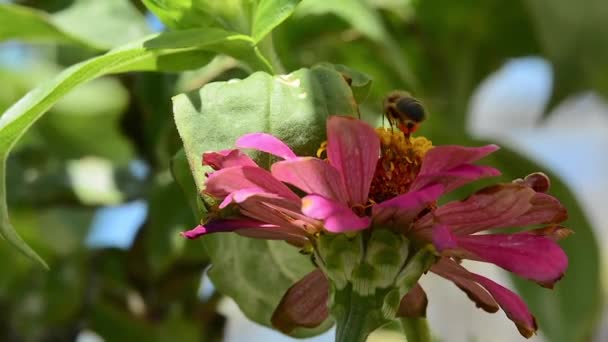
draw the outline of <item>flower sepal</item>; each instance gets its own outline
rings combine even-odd
[[[403,234],[379,227],[373,227],[372,229],[352,234],[320,234],[315,251],[315,261],[330,282],[329,309],[337,324],[336,341],[364,341],[371,332],[395,319],[399,310],[402,298],[416,285],[419,279],[432,265],[436,259],[436,254],[432,246],[419,248],[410,242]]]

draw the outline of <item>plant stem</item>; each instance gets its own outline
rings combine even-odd
[[[336,342],[365,342],[370,333],[388,322],[388,319],[383,318],[378,306],[378,298],[374,296],[361,296],[351,289],[353,285],[349,284],[344,289],[335,291],[333,300],[332,313],[336,321]]]
[[[286,73],[286,71],[280,60],[278,55],[274,47],[273,39],[272,36],[272,32],[259,42],[257,46],[261,54],[271,65],[274,70],[274,74],[282,74]]]
[[[423,317],[419,318],[409,318],[405,317],[400,319],[401,325],[407,340],[407,342],[430,342],[432,341],[430,332],[426,318]]]

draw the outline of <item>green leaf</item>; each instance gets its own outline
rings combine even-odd
[[[200,6],[200,1],[192,0],[174,0],[170,1],[162,0],[142,0],[145,6],[152,12],[166,25],[171,28],[178,29],[185,29],[197,27],[207,27],[214,23],[215,19],[206,11],[204,6]]]
[[[77,86],[93,79],[107,74],[139,70],[162,70],[166,67],[170,69],[181,66],[174,63],[187,62],[185,66],[192,66],[209,61],[209,54],[205,51],[216,51],[246,57],[249,50],[249,60],[264,66],[263,62],[255,59],[257,55],[251,53],[252,43],[249,37],[218,29],[195,29],[157,35],[146,39],[111,51],[104,55],[82,62],[67,69],[51,80],[34,89],[6,111],[0,119],[0,157],[2,161],[0,168],[0,234],[19,250],[46,267],[44,263],[36,253],[23,242],[9,222],[6,201],[6,188],[5,179],[6,159],[10,151],[17,141],[35,121],[60,99]],[[198,53],[199,59],[195,58]]]
[[[90,43],[83,40],[64,30],[53,22],[51,18],[47,13],[23,6],[8,4],[0,4],[0,21],[3,25],[0,25],[0,41],[15,39],[24,40],[34,42],[54,42],[81,45],[89,47],[93,47]]]
[[[297,153],[312,155],[325,138],[325,122],[328,116],[335,114],[356,115],[357,110],[351,90],[340,73],[330,68],[321,66],[310,69],[301,69],[285,76],[274,76],[259,72],[243,80],[207,84],[197,92],[174,96],[174,112],[176,122],[197,187],[202,190],[205,180],[205,169],[201,164],[201,154],[206,151],[230,148],[241,134],[264,130],[286,141]],[[297,249],[284,243],[251,239],[232,234],[217,234],[202,238],[214,266],[208,273],[218,290],[234,299],[245,314],[254,321],[269,326],[272,313],[283,295],[290,286],[311,270],[313,266],[309,259],[299,254]],[[267,155],[257,161],[268,166],[269,159]],[[305,334],[314,334],[320,331],[309,331]]]
[[[77,0],[68,8],[52,15],[52,22],[64,31],[69,33],[102,49],[108,49],[119,46],[143,37],[151,33],[143,15],[127,0],[107,0],[101,1]]]
[[[11,39],[16,39],[34,42],[46,42],[72,44],[103,50],[118,46],[142,37],[150,32],[144,18],[128,0],[114,0],[100,1],[78,0],[69,8],[51,15],[42,11],[19,5],[5,4],[0,4],[0,41]],[[92,21],[96,25],[91,25]]]
[[[350,85],[354,96],[357,103],[362,103],[367,97],[370,91],[372,84],[372,79],[367,75],[340,64],[320,63],[320,65],[330,68],[332,68],[342,74]]]
[[[572,229],[576,233],[560,242],[569,258],[569,265],[566,274],[556,285],[553,291],[543,288],[532,282],[523,280],[512,275],[518,291],[523,297],[537,318],[539,327],[548,340],[556,342],[585,341],[592,335],[602,307],[602,298],[600,284],[600,259],[598,245],[591,226],[584,213],[573,194],[559,178],[548,173],[552,181],[550,193],[561,201],[568,210],[569,218],[563,225]],[[546,169],[503,147],[492,157],[489,163],[503,172],[503,178],[512,179],[524,176],[532,172]]]
[[[294,13],[295,8],[301,0],[261,0],[258,5],[255,11],[253,21],[251,32],[251,36],[256,43],[259,42],[277,26]]]

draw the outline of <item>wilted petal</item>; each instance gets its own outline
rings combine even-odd
[[[433,226],[433,219],[445,225],[449,226],[453,233],[457,235],[465,235],[492,228],[499,227],[504,227],[506,222],[509,222],[519,217],[525,213],[532,207],[531,200],[536,194],[532,189],[524,186],[513,184],[503,184],[484,188],[463,201],[456,201],[448,203],[438,208],[432,215],[428,215],[424,217],[416,223],[417,227],[429,228]]]
[[[310,195],[302,198],[302,212],[309,217],[316,219],[323,220],[325,229],[330,232],[339,233],[362,230],[366,228],[370,225],[371,221],[369,217],[359,217],[347,206],[342,203],[317,195]]]
[[[408,317],[413,318],[422,317],[426,317],[426,310],[428,303],[428,299],[425,292],[418,282],[416,283],[402,299],[396,316],[399,317]]]
[[[250,133],[242,136],[236,141],[235,145],[240,148],[249,148],[275,155],[284,159],[296,158],[296,154],[283,142],[279,139],[269,134],[263,133]]]
[[[318,268],[294,284],[286,293],[272,315],[271,321],[274,327],[287,334],[299,327],[313,328],[324,322],[328,317],[328,300],[329,284],[323,273]]]
[[[478,256],[480,261],[490,262],[527,279],[533,280],[546,287],[550,287],[562,277],[568,265],[568,258],[559,245],[549,238],[526,232],[513,234],[497,234],[462,236],[456,237],[458,246]]]
[[[498,305],[491,295],[483,288],[473,280],[470,272],[460,265],[449,258],[443,257],[429,269],[434,273],[453,282],[456,286],[466,293],[469,298],[474,302],[475,302],[477,307],[482,309],[487,312],[492,313],[498,311],[499,307]]]
[[[437,250],[441,252],[447,249],[453,249],[458,247],[458,243],[455,236],[446,225],[442,224],[438,224],[433,228],[432,233],[432,241]]]
[[[373,206],[372,211],[372,215],[376,223],[380,224],[391,221],[397,224],[409,222],[432,202],[438,199],[443,192],[443,185],[436,184],[416,191],[411,191],[388,200]]]
[[[350,196],[351,204],[366,204],[369,190],[379,157],[380,149],[380,144],[379,139],[374,129],[364,122],[349,117],[333,116],[328,119],[327,126],[327,154],[330,162],[342,175],[348,192]]]
[[[505,221],[500,225],[494,227],[497,228],[504,227],[523,226],[539,224],[545,224],[558,223],[566,220],[568,217],[567,209],[554,197],[550,195],[542,193],[536,193],[530,201],[531,207],[523,214]]]
[[[551,226],[535,229],[528,231],[529,233],[537,235],[544,236],[554,241],[558,241],[567,237],[574,233],[573,231],[565,227],[558,225],[553,225]]]
[[[194,239],[200,236],[212,233],[234,231],[240,229],[258,228],[271,229],[276,228],[276,226],[255,220],[249,219],[228,219],[224,220],[217,220],[209,222],[203,225],[199,225],[191,230],[181,233],[181,235],[189,239]]]
[[[203,165],[207,165],[211,167],[216,170],[237,166],[258,166],[249,156],[237,149],[228,149],[230,150],[225,150],[210,152],[205,152],[203,155]]]
[[[309,194],[317,194],[343,203],[347,203],[348,197],[347,192],[343,182],[342,177],[338,170],[325,161],[315,158],[299,158],[278,162],[273,164],[271,168],[272,175],[279,180],[295,186]]]
[[[211,195],[220,198],[227,197],[230,193],[244,189],[250,189],[257,188],[269,193],[275,194],[281,197],[297,200],[300,198],[294,193],[284,184],[275,178],[267,171],[258,167],[245,166],[243,167],[233,167],[216,171],[211,174],[207,179],[205,191]]]
[[[530,312],[527,306],[517,294],[489,279],[473,273],[471,273],[475,281],[481,285],[490,293],[506,314],[508,318],[514,322],[521,335],[527,338],[531,337],[537,329],[536,321],[534,317]]]
[[[247,197],[247,199],[239,204],[240,214],[253,218],[257,220],[278,226],[292,234],[300,235],[306,232],[313,233],[319,231],[321,226],[320,222],[312,219],[304,215],[301,211],[301,200],[294,201],[290,199],[278,198],[272,194],[258,194]]]

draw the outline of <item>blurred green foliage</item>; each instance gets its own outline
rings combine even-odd
[[[224,318],[216,311],[220,292],[202,299],[197,295],[203,272],[215,258],[217,266],[210,276],[224,294],[233,297],[254,320],[264,323],[279,292],[258,302],[247,302],[248,292],[239,292],[235,284],[260,286],[260,279],[249,277],[230,279],[230,271],[221,271],[252,256],[238,251],[246,244],[249,253],[271,253],[292,259],[292,250],[237,238],[210,238],[204,241],[184,241],[177,233],[195,225],[206,209],[195,188],[203,178],[199,169],[195,180],[189,170],[199,167],[196,147],[229,148],[238,132],[233,130],[214,140],[206,137],[218,128],[184,121],[185,99],[195,100],[192,112],[200,114],[200,102],[217,100],[209,92],[208,83],[246,77],[259,70],[272,75],[301,69],[322,71],[307,103],[314,112],[343,101],[356,99],[365,118],[378,121],[382,96],[392,89],[408,89],[425,102],[433,117],[421,131],[437,143],[477,144],[465,134],[465,115],[470,95],[480,81],[510,58],[537,54],[551,61],[556,77],[552,103],[585,88],[608,93],[608,35],[600,33],[608,18],[608,3],[601,0],[568,1],[328,0],[226,0],[132,0],[39,0],[0,4],[0,42],[9,41],[0,51],[19,50],[27,57],[0,59],[0,112],[0,156],[9,160],[0,172],[0,217],[0,254],[5,263],[0,278],[0,339],[8,341],[39,341],[72,340],[85,328],[111,341],[140,339],[199,341],[222,340]],[[538,316],[541,331],[551,341],[587,341],[595,331],[601,300],[598,247],[591,227],[570,191],[557,180],[552,191],[570,208],[568,223],[577,233],[564,242],[572,267],[553,293],[518,280],[516,286]],[[130,248],[91,248],[84,243],[95,214],[101,206],[144,199],[149,211]],[[233,106],[212,114],[254,126],[255,120],[229,116],[247,113],[248,104],[268,99],[272,91],[261,80],[251,91],[233,86],[218,93]],[[114,193],[90,192],[84,197],[82,184],[74,181],[73,165],[92,159],[105,164]],[[540,169],[514,152],[502,151],[489,162],[503,170],[505,181]],[[168,28],[154,35],[145,18],[153,12]],[[175,99],[177,125],[190,129],[183,143],[175,125],[171,97],[193,91]],[[32,258],[45,261],[51,269],[46,272],[14,250],[10,243]],[[131,172],[133,160],[142,161],[149,170],[143,177]],[[340,79],[339,73],[348,73],[352,79],[351,87],[327,80]],[[295,108],[294,99],[285,98],[285,109]],[[219,262],[224,253],[232,253],[235,259]],[[259,73],[247,80],[273,78]],[[299,272],[311,265],[292,264]],[[252,274],[261,271],[250,265]],[[341,110],[354,114],[355,108]]]

